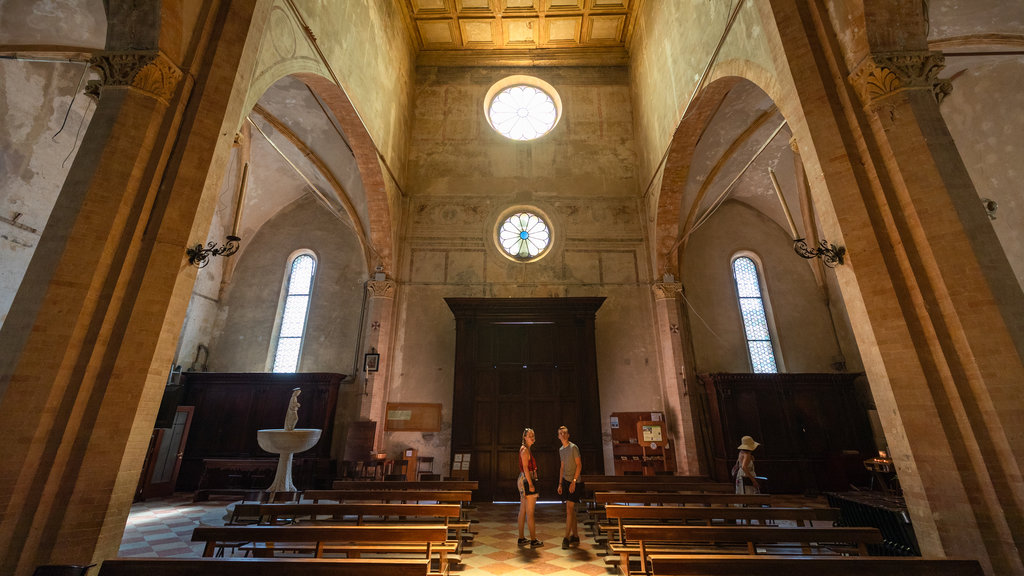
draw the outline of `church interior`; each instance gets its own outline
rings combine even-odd
[[[1024,335],[1024,107],[1024,3],[997,0],[243,0],[7,0],[0,3],[0,495],[0,575],[29,575],[40,564],[94,564],[117,556],[133,503],[183,492],[236,495],[270,482],[278,456],[256,440],[258,428],[318,429],[316,444],[295,449],[294,482],[299,489],[329,488],[338,479],[474,480],[474,501],[516,501],[523,428],[535,428],[537,468],[552,480],[559,468],[557,428],[568,426],[587,475],[700,477],[726,483],[744,435],[761,442],[754,454],[768,493],[793,496],[858,491],[898,494],[922,557],[976,559],[986,575],[1024,575]],[[540,500],[558,499],[546,482]]]

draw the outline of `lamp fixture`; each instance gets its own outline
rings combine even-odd
[[[209,258],[215,256],[222,256],[227,257],[236,253],[240,246],[240,238],[230,234],[226,238],[227,242],[223,245],[218,247],[216,242],[211,242],[204,248],[202,244],[195,245],[195,247],[187,248],[186,253],[189,258],[189,264],[203,269],[209,262]]]
[[[838,265],[844,264],[845,247],[836,245],[829,243],[825,240],[821,240],[817,247],[813,249],[809,248],[804,238],[795,238],[793,247],[796,254],[806,259],[820,258],[825,266],[829,268],[834,268]]]
[[[214,256],[228,257],[236,253],[240,247],[241,238],[237,235],[240,225],[245,196],[248,171],[249,166],[247,162],[243,164],[232,229],[231,234],[227,235],[225,244],[218,247],[216,242],[209,242],[205,248],[201,243],[186,249],[190,264],[202,269],[209,263],[209,259]]]

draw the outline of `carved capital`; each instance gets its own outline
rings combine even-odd
[[[652,290],[656,300],[675,299],[677,295],[682,294],[682,284],[677,282],[656,282],[652,284]]]
[[[789,140],[789,145],[791,149],[795,154],[799,154],[799,149],[797,141],[795,136]]]
[[[165,104],[169,102],[183,76],[182,71],[169,60],[165,55],[158,51],[131,51],[127,52],[105,52],[94,54],[89,63],[101,73],[101,81],[90,83],[85,92],[97,95],[101,89],[112,88],[127,88],[136,90],[156,98]]]
[[[922,51],[915,52],[878,53],[866,58],[849,77],[851,82],[865,106],[876,104],[893,95],[906,90],[928,90],[939,94],[937,86],[948,85],[948,81],[938,80],[938,74],[944,67],[944,57],[941,52]]]
[[[372,280],[367,283],[367,293],[370,298],[384,298],[393,299],[394,297],[397,285],[393,280],[384,280],[380,281]]]

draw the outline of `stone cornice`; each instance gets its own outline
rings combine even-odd
[[[678,282],[656,282],[652,284],[652,290],[656,300],[673,299],[682,293],[682,284]]]
[[[367,283],[367,295],[371,298],[384,298],[393,299],[396,291],[397,285],[393,280],[382,280],[380,281],[372,280]]]
[[[850,74],[849,79],[865,106],[873,105],[897,93],[908,90],[931,90],[939,101],[952,89],[948,80],[939,80],[938,75],[945,65],[943,53],[928,51],[913,52],[876,53],[867,58]]]
[[[100,72],[101,80],[90,82],[86,90],[87,94],[98,95],[101,89],[116,88],[126,88],[133,89],[156,98],[165,104],[169,103],[183,76],[183,72],[162,53],[158,51],[125,51],[121,52],[101,52],[93,55],[89,64]]]

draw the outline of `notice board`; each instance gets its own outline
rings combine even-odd
[[[441,430],[441,423],[442,405],[438,403],[387,403],[386,412],[385,431],[409,431],[436,432]]]

